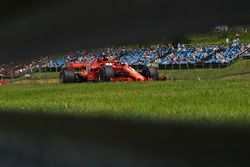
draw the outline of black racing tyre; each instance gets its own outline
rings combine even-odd
[[[112,67],[104,67],[100,70],[99,75],[99,81],[110,81],[110,77],[111,78],[115,77],[114,70],[113,71]]]
[[[147,78],[148,77],[152,77],[153,80],[158,80],[159,78],[159,74],[157,69],[153,67],[145,67],[142,71],[143,76]]]
[[[75,80],[75,74],[74,70],[62,70],[60,73],[59,79],[60,83],[75,83],[76,78]]]

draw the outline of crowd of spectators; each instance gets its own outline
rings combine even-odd
[[[48,59],[48,57],[41,57],[43,58],[33,60],[29,63],[23,64],[16,64],[12,63],[6,64],[2,64],[0,67],[0,74],[4,76],[12,77],[16,77],[27,73],[30,73],[38,71],[40,69],[47,67],[47,65],[49,64],[45,63]]]
[[[198,63],[202,61],[206,63],[227,63],[231,61],[235,58],[237,54],[246,50],[250,47],[250,45],[241,45],[233,43],[232,46],[226,47],[216,45],[191,47],[183,44],[179,44],[175,47],[171,44],[166,44],[152,45],[148,47],[144,48],[125,48],[127,47],[113,48],[96,49],[88,50],[79,50],[63,56],[53,59],[48,57],[44,57],[36,60],[30,61],[32,62],[27,64],[13,65],[0,65],[0,74],[11,76],[17,76],[26,73],[30,73],[46,68],[52,69],[56,69],[61,67],[70,62],[79,63],[88,62],[92,62],[96,58],[105,56],[106,57],[113,60],[118,60],[124,63],[126,63],[132,66],[138,65],[149,66],[155,65],[184,64],[193,64]]]

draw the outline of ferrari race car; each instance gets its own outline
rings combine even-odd
[[[159,80],[160,78],[157,69],[152,67],[146,67],[140,72],[137,71],[130,66],[126,64],[120,62],[116,60],[110,60],[104,57],[102,58],[97,58],[91,63],[81,63],[83,64],[75,63],[69,63],[61,70],[59,78],[60,79],[60,83],[74,83],[78,82],[97,81],[109,81],[113,82],[122,81],[142,81]]]

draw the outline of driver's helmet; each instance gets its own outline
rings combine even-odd
[[[111,61],[110,63],[106,63],[105,66],[112,66],[112,65]]]

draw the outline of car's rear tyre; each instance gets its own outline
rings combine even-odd
[[[110,77],[111,78],[115,77],[114,70],[113,71],[112,67],[104,67],[100,70],[99,75],[99,81],[110,81]]]
[[[74,70],[62,70],[60,73],[59,79],[60,83],[75,83],[76,79],[75,77],[75,73]]]
[[[147,78],[150,77],[154,80],[158,80],[159,78],[159,74],[157,69],[153,67],[145,67],[142,71],[142,75]]]

